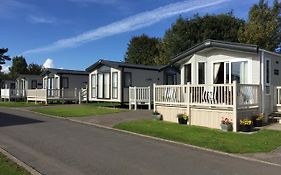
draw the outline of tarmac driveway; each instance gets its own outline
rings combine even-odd
[[[45,117],[40,115],[24,111],[20,111],[12,109],[0,108],[0,146],[18,158],[42,173],[49,175],[78,175],[83,174],[90,175],[95,174],[108,175],[112,174],[117,175],[148,175],[195,174],[210,174],[214,175],[229,174],[245,174],[249,175],[264,174],[280,174],[281,168],[277,166],[236,158],[216,153],[196,149],[146,138],[106,129],[80,124],[65,120]]]

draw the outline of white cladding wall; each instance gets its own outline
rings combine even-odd
[[[78,88],[77,89],[85,88],[87,86],[88,80],[88,75],[64,74],[52,74],[54,75],[45,76],[43,79],[43,87],[46,88],[46,79],[49,78],[54,78],[53,83],[53,89],[58,89],[63,86],[59,83],[61,83],[61,78],[65,77],[68,78],[68,83],[69,87],[67,88],[72,89]]]
[[[152,70],[148,70],[131,68],[124,68],[124,72],[130,72],[131,74],[132,80],[132,84],[131,84],[134,88],[134,86],[139,87],[146,87],[150,86],[152,90],[153,89],[153,85],[154,83],[159,84],[163,84],[163,72],[156,71]],[[128,102],[129,98],[128,96],[129,92],[129,88],[124,88],[123,100],[126,102]]]
[[[121,76],[121,71],[118,69],[112,68],[112,67],[110,68],[106,66],[103,66],[98,69],[91,72],[89,75],[88,82],[89,80],[89,101],[108,101],[117,102],[121,102],[121,89],[122,85]],[[109,70],[110,74],[110,99],[98,99],[96,94],[94,98],[93,96],[92,85],[92,81],[91,79],[92,75],[97,75],[100,70]],[[112,83],[112,74],[114,73],[117,72],[117,83],[118,81],[117,99],[113,99],[112,96],[112,90],[113,92]],[[96,86],[98,82],[96,77]],[[97,92],[97,90],[95,91]]]
[[[190,59],[186,59],[186,61],[182,64],[181,65],[181,84],[185,84],[184,79],[184,65],[187,64],[191,63],[192,79],[192,83],[190,84],[198,84],[198,63],[201,62],[205,62],[206,64],[206,84],[213,84],[213,64],[216,62],[223,62],[227,61],[231,62],[240,61],[247,61],[248,63],[248,83],[253,84],[259,84],[260,82],[260,59],[258,55],[259,54],[254,54],[242,52],[234,51],[219,49],[212,49],[210,50],[205,52],[194,54]]]

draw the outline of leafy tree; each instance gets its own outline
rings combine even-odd
[[[37,64],[33,63],[32,63],[28,65],[27,68],[27,73],[29,74],[40,75],[42,73],[43,69],[42,65]]]
[[[0,51],[0,72],[2,70],[2,66],[1,66],[3,63],[4,65],[7,60],[11,60],[11,58],[9,56],[5,55],[8,51],[8,48],[1,48]]]
[[[158,58],[159,54],[159,48],[160,40],[157,38],[151,37],[153,38],[147,37],[149,36],[142,34],[144,35],[138,36],[136,36],[131,39],[128,45],[127,51],[125,57],[125,62],[130,63],[136,64],[155,65],[156,63],[155,59]]]
[[[280,34],[281,28],[281,22],[280,17],[281,3],[280,3],[276,0],[274,2],[272,7],[268,6],[268,1],[262,0],[260,0],[258,4],[253,5],[250,10],[248,16],[248,20],[245,26],[240,29],[238,34],[239,36],[239,41],[244,43],[255,44],[264,49],[274,51],[275,48],[277,48],[279,43],[280,43],[281,33]]]
[[[28,73],[28,71],[27,66],[28,66],[26,61],[24,57],[22,56],[16,56],[12,58],[12,65],[9,69],[12,76],[16,76],[18,74],[23,74]]]
[[[171,26],[171,28],[166,31],[163,40],[160,57],[164,63],[169,62],[171,58],[180,53],[207,39],[211,39],[228,41],[233,42],[238,42],[238,32],[240,27],[244,25],[244,21],[238,18],[234,17],[232,12],[228,12],[230,13],[215,15],[206,15],[202,17],[196,14],[193,18],[185,19],[181,16],[177,19],[176,23]]]

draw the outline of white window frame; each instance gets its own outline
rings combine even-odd
[[[272,81],[271,76],[271,60],[269,58],[265,58],[265,70],[264,74],[265,82],[265,91],[266,95],[270,95],[271,93],[271,88],[270,90],[271,84],[271,79]],[[267,62],[269,63],[268,72],[268,74],[267,73]],[[269,91],[267,91],[267,88],[269,88]],[[268,76],[268,80],[267,78],[267,74]]]
[[[97,74],[91,74],[91,96],[92,98],[96,98],[97,96]],[[95,77],[95,79],[93,82],[93,77]],[[94,85],[96,86],[93,86]]]
[[[249,57],[249,59],[245,58],[231,58],[227,59],[218,60],[211,62],[212,66],[211,64],[212,84],[214,81],[214,71],[213,73],[214,65],[215,63],[219,63],[224,62],[224,66],[226,67],[226,63],[229,63],[229,73],[230,71],[229,78],[229,83],[227,84],[231,84],[232,81],[231,76],[231,64],[235,62],[247,62],[247,76],[248,76],[247,80],[247,84],[251,84],[252,82],[252,61]],[[226,75],[226,69],[224,69],[224,76]],[[226,85],[225,79],[226,81],[225,76],[224,78],[224,82]],[[232,59],[234,60],[231,60]]]
[[[118,99],[118,72],[112,72],[112,99]],[[116,88],[114,85],[114,75],[116,75]],[[117,90],[115,95],[114,91],[115,87]]]
[[[197,70],[196,75],[197,79],[196,77],[197,81],[196,79],[197,83],[198,85],[199,83],[199,63],[204,63],[204,70],[205,68],[204,77],[204,84],[206,84],[207,80],[207,62],[205,61],[198,61],[197,64]]]

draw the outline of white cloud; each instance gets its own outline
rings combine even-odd
[[[156,9],[149,11],[143,12],[138,14],[110,24],[95,29],[81,34],[76,36],[64,39],[59,40],[51,44],[46,46],[25,51],[23,54],[29,54],[43,52],[52,51],[64,48],[74,47],[88,42],[100,39],[106,37],[126,32],[135,30],[152,25],[162,20],[173,16],[192,11],[218,5],[230,0],[190,0],[188,1],[179,2],[160,7]]]
[[[41,17],[30,15],[28,18],[29,21],[33,23],[37,23],[50,24],[55,22],[55,19],[51,18]]]
[[[2,65],[1,64],[2,67],[1,72],[7,73],[11,72],[9,70],[10,66]]]
[[[22,11],[30,11],[34,9],[35,7],[32,5],[25,2],[20,1],[16,0],[1,0],[0,7],[0,18],[4,18],[2,19],[8,18],[6,19],[11,18],[17,15],[20,15]]]
[[[55,67],[54,62],[54,60],[49,58],[47,58],[43,65],[44,68],[54,68]]]

